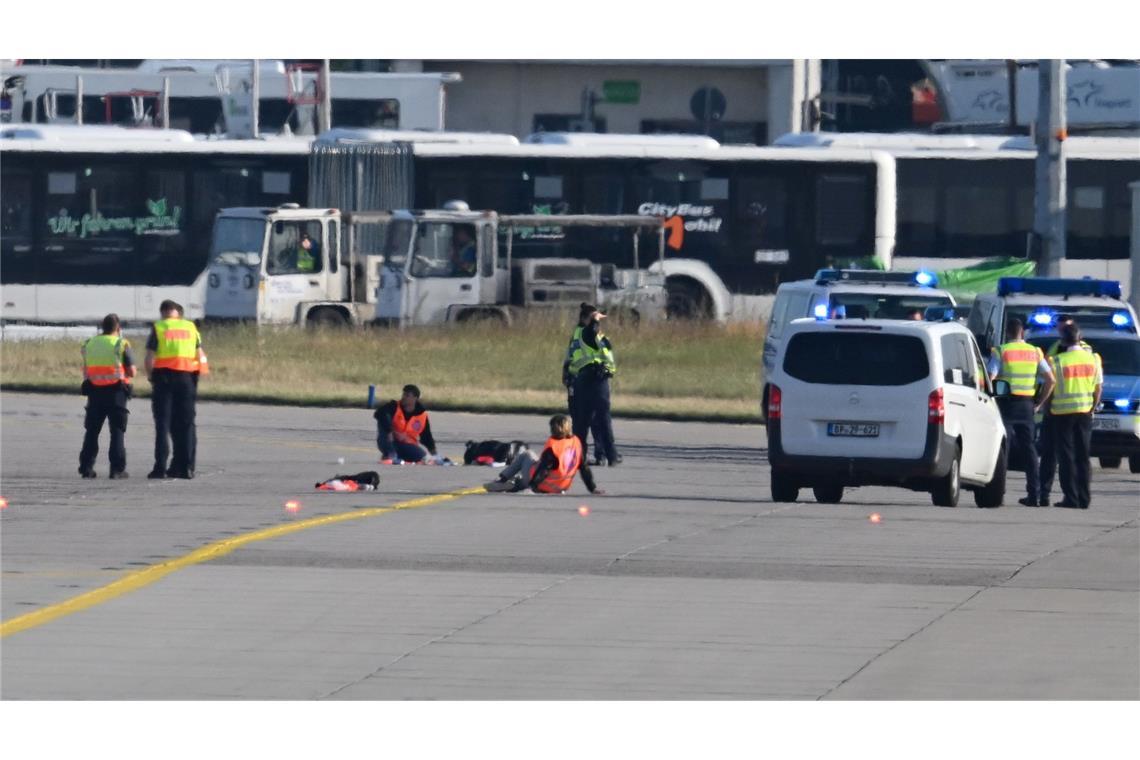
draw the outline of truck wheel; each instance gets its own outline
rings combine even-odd
[[[338,328],[347,326],[347,320],[342,312],[336,309],[326,308],[318,308],[310,312],[307,319],[307,326],[315,328]]]
[[[698,284],[688,281],[669,280],[666,285],[667,295],[666,313],[668,318],[672,320],[698,320],[711,318],[711,302],[705,290]]]
[[[813,486],[813,493],[818,503],[836,504],[841,502],[844,492],[844,486],[836,484],[825,484],[821,485]]]
[[[1107,469],[1115,469],[1120,467],[1122,463],[1122,457],[1116,456],[1109,457],[1099,457],[1099,463],[1102,468]]]
[[[950,470],[945,477],[936,482],[931,494],[933,504],[937,506],[950,507],[957,507],[960,494],[960,452],[956,451]]]
[[[1140,472],[1140,454],[1134,454],[1129,457],[1129,471],[1135,474]]]
[[[794,502],[798,499],[799,488],[793,480],[786,474],[773,470],[771,477],[771,494],[773,502]]]
[[[974,492],[974,499],[978,508],[995,508],[1003,505],[1006,488],[1007,466],[1007,459],[1004,447],[999,453],[999,457],[992,480],[985,487]]]

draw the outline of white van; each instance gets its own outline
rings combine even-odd
[[[924,313],[930,307],[955,306],[954,298],[947,291],[938,289],[936,276],[928,272],[911,272],[839,269],[820,269],[814,278],[780,284],[768,323],[762,359],[763,374],[766,379],[783,341],[788,324],[794,320],[806,317],[858,319],[862,318],[895,319],[909,319],[916,312]],[[761,399],[761,415],[767,407],[767,379]]]
[[[956,507],[962,486],[973,491],[978,507],[999,507],[1004,500],[1007,462],[1005,431],[980,352],[968,328],[956,322],[926,322],[891,320],[827,320],[799,319],[787,324],[783,342],[769,374],[768,439],[772,500],[779,502],[796,501],[800,488],[811,487],[818,502],[839,503],[846,487],[889,485],[930,492],[935,505]]]

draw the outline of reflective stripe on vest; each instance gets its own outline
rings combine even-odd
[[[397,402],[396,412],[393,416],[392,432],[395,440],[405,443],[418,444],[422,433],[428,423],[428,415],[426,411],[406,418],[401,405]]]
[[[570,374],[575,377],[587,366],[591,364],[598,364],[603,366],[613,375],[616,371],[616,364],[611,350],[603,345],[602,340],[604,336],[599,332],[596,337],[598,348],[591,347],[582,338],[584,328],[578,326],[573,333],[568,349],[569,369]]]
[[[1092,353],[1082,350],[1060,352],[1052,361],[1054,371],[1057,381],[1056,391],[1051,401],[1050,412],[1055,415],[1084,414],[1092,411],[1097,383],[1100,375],[1098,358]]]
[[[542,482],[535,486],[536,490],[546,493],[561,493],[569,489],[582,461],[582,451],[580,442],[577,437],[572,435],[568,438],[561,439],[551,438],[546,442],[544,449],[551,449],[557,461],[557,467],[550,470]],[[529,474],[532,479],[534,470]]]
[[[122,338],[116,336],[101,334],[89,339],[83,346],[83,355],[85,367],[85,378],[96,386],[107,386],[114,385],[125,380],[125,372],[122,362],[125,344]]]
[[[154,325],[157,342],[155,354],[154,368],[188,372],[194,372],[199,369],[197,357],[199,338],[196,326],[190,321],[178,318],[161,320]]]
[[[1001,364],[997,379],[1008,381],[1011,395],[1031,397],[1034,395],[1039,362],[1044,358],[1041,350],[1022,340],[1003,344],[998,351]]]

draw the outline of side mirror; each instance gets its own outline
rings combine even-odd
[[[993,394],[995,398],[1007,398],[1011,395],[1009,381],[999,379],[993,382],[994,392]]]

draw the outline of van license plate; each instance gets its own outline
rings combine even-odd
[[[879,437],[880,427],[878,423],[858,423],[832,422],[828,424],[827,432],[829,436],[872,437]]]
[[[1092,425],[1092,429],[1097,430],[1119,430],[1120,426],[1120,421],[1116,419],[1093,418]]]

